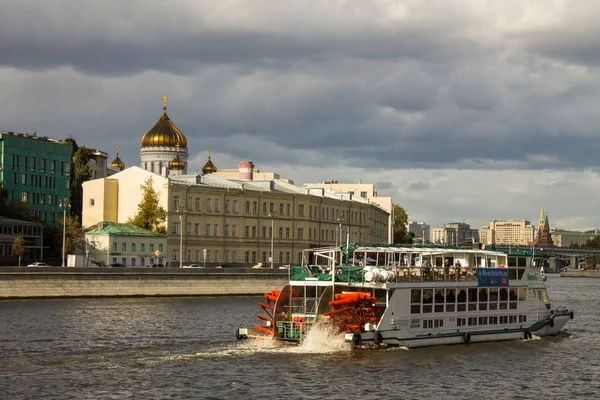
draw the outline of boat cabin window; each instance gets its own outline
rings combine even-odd
[[[456,294],[456,290],[454,289],[446,289],[446,312],[454,312],[455,310]]]
[[[477,297],[477,292],[478,292],[477,288],[469,288],[468,291],[468,310],[471,311],[477,311],[477,302],[478,304]]]
[[[411,314],[415,314],[415,313],[419,314],[421,311],[421,289],[412,289],[411,292]]]
[[[527,301],[527,289],[525,288],[519,288],[519,301]]]
[[[465,289],[459,289],[457,292],[457,310],[458,312],[462,312],[466,311],[466,304],[467,294]]]

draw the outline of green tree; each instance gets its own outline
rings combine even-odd
[[[127,222],[159,234],[166,234],[166,228],[164,224],[166,220],[167,214],[166,210],[159,204],[159,193],[154,190],[152,177],[149,177],[144,184],[139,185],[143,192],[142,199],[138,206],[138,211],[134,216],[129,218]]]
[[[395,204],[393,208],[394,228],[393,226],[394,243],[402,243],[406,244],[408,243],[412,243],[412,236],[408,234],[407,229],[408,217],[406,211],[400,206]]]
[[[15,237],[13,244],[13,253],[19,257],[18,265],[20,268],[21,264],[22,257],[25,251],[25,242],[24,238],[22,234],[20,234]]]
[[[78,217],[72,217],[67,215],[66,219],[65,230],[64,237],[65,235],[65,256],[70,253],[73,253],[75,250],[83,248],[85,243],[85,233],[79,222]],[[61,228],[60,233],[60,243],[62,247],[62,237],[63,233]],[[61,215],[59,219],[62,227],[63,225],[63,216]]]
[[[589,240],[586,242],[586,246],[589,247],[600,248],[600,235],[598,235],[593,238]]]
[[[87,150],[83,145],[73,152],[71,167],[71,215],[81,218],[82,214],[83,188],[82,183],[90,179],[90,173],[88,164],[89,160]]]

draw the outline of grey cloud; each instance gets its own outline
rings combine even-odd
[[[428,190],[431,186],[428,182],[424,182],[420,181],[418,182],[416,182],[410,183],[409,188],[410,190],[417,191],[421,191]]]

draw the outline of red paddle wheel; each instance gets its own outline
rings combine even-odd
[[[332,311],[326,312],[325,315],[329,316],[332,324],[340,327],[341,330],[346,333],[359,333],[364,331],[366,323],[377,322],[378,319],[375,312],[376,299],[366,292],[353,292],[347,293],[336,294],[333,301],[328,303],[332,307]]]
[[[260,314],[256,314],[260,321],[260,324],[255,326],[256,329],[266,334],[273,336],[275,335],[275,323],[274,318],[276,302],[280,294],[280,290],[272,290],[271,293],[265,293],[264,296],[266,300],[266,304],[264,303],[258,303],[262,310]]]

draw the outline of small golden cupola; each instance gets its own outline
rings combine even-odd
[[[117,168],[121,171],[124,170],[125,166],[125,165],[118,155],[120,146],[118,145],[115,146],[116,150],[116,156],[114,160],[110,163],[110,166],[113,167]]]
[[[179,155],[179,146],[177,146],[177,153],[175,157],[169,164],[169,169],[172,171],[183,171],[185,168],[185,163],[181,158]]]
[[[202,172],[204,175],[211,174],[217,172],[217,168],[213,162],[211,161],[211,157],[210,155],[211,151],[209,148],[208,153],[208,160],[204,166],[202,168]]]
[[[141,140],[141,149],[149,147],[174,147],[178,146],[183,149],[187,149],[187,140],[185,136],[170,119],[166,113],[168,96],[164,95],[163,98],[163,113],[153,127],[144,134]]]

